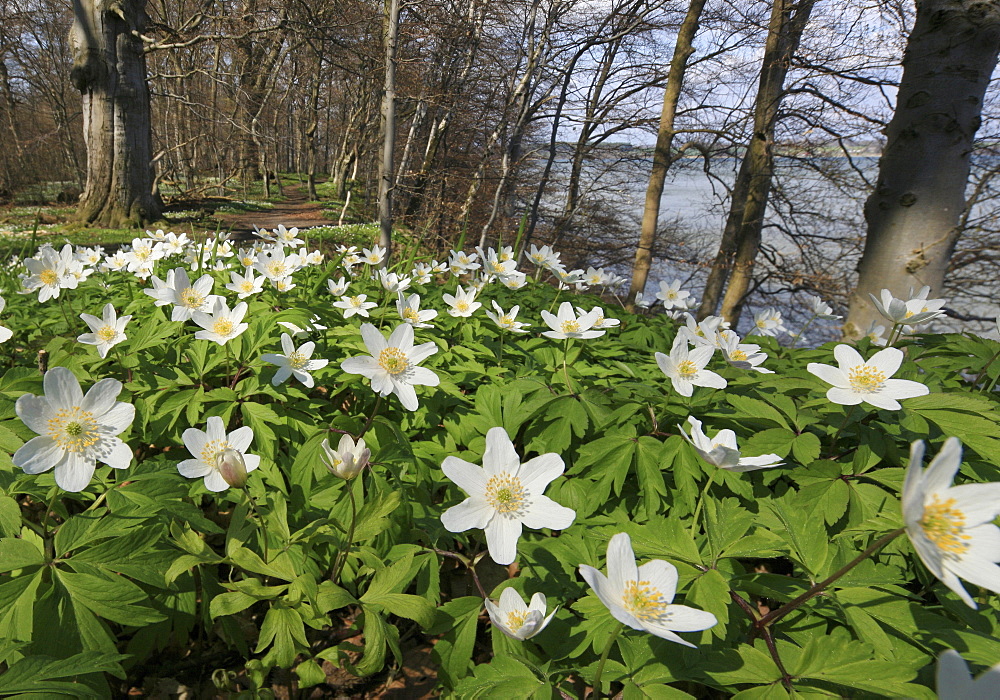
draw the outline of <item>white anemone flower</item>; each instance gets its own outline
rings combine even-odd
[[[1000,700],[1000,664],[995,665],[974,680],[966,662],[956,650],[948,649],[941,654],[938,660],[936,676],[936,687],[939,700]]]
[[[745,370],[752,370],[762,373],[773,373],[773,371],[760,366],[768,358],[768,354],[759,352],[761,346],[754,344],[744,344],[740,342],[740,337],[734,332],[729,330],[719,331],[717,344],[728,364],[737,368]]]
[[[413,294],[408,297],[404,297],[403,293],[399,293],[397,303],[397,310],[402,321],[416,328],[432,328],[434,325],[426,322],[437,317],[438,311],[431,309],[420,310],[419,306],[421,297],[417,294]]]
[[[670,310],[676,308],[686,308],[685,301],[690,295],[689,291],[679,289],[682,283],[680,279],[676,279],[668,285],[665,281],[659,281],[659,291],[656,295],[656,299],[661,301],[665,309]]]
[[[135,416],[135,406],[115,400],[123,387],[120,381],[109,378],[99,381],[84,395],[77,379],[69,369],[55,366],[45,373],[43,381],[44,396],[25,394],[16,401],[15,412],[25,425],[38,434],[15,452],[11,461],[28,474],[38,474],[54,468],[55,483],[65,491],[79,492],[89,484],[98,461],[117,469],[127,469],[133,457],[132,450],[117,436],[130,426]]]
[[[783,325],[782,314],[774,308],[769,307],[755,314],[754,319],[754,333],[774,337],[783,332],[787,332],[787,328]]]
[[[928,394],[929,390],[927,386],[919,382],[909,380],[891,379],[902,363],[904,353],[896,348],[886,348],[876,353],[866,362],[853,347],[843,344],[835,346],[834,353],[840,368],[818,363],[809,363],[806,370],[833,386],[826,393],[828,400],[841,405],[855,405],[865,402],[877,408],[892,410],[901,409],[898,399],[911,398]]]
[[[718,347],[718,333],[728,329],[730,324],[720,316],[708,316],[699,322],[688,311],[680,312],[686,324],[678,329],[677,339],[683,339],[695,346],[708,346],[714,348]]]
[[[606,331],[593,329],[598,319],[599,309],[595,309],[588,313],[577,316],[570,302],[562,302],[555,316],[546,310],[540,311],[542,319],[551,330],[543,332],[543,336],[553,339],[569,339],[573,338],[590,339],[602,336]]]
[[[525,273],[518,271],[514,271],[499,278],[501,283],[507,288],[511,290],[517,290],[523,288],[527,283],[527,277]]]
[[[821,297],[812,295],[807,295],[805,297],[809,304],[811,314],[815,318],[827,320],[838,320],[843,317],[833,314],[833,310],[831,306],[825,302]]]
[[[450,252],[449,265],[451,271],[454,276],[459,276],[478,269],[482,266],[477,262],[478,256],[476,253],[467,254],[463,251],[452,251]]]
[[[245,269],[246,275],[241,275],[234,271],[230,273],[231,279],[231,283],[225,285],[226,289],[236,292],[238,299],[244,299],[249,296],[262,292],[265,278],[262,276],[255,276],[252,266]]]
[[[442,472],[470,496],[466,500],[441,514],[442,523],[449,532],[457,533],[473,529],[484,529],[490,556],[497,564],[508,565],[516,559],[518,541],[523,526],[533,529],[548,528],[559,531],[568,528],[575,519],[575,512],[544,496],[543,492],[550,482],[562,475],[565,467],[562,458],[556,453],[543,454],[522,464],[505,430],[501,426],[488,430],[482,467],[452,456],[446,457],[442,464]]]
[[[690,436],[686,433],[682,425],[678,425],[681,435],[691,444],[702,459],[719,468],[735,472],[745,472],[781,466],[783,463],[777,454],[767,454],[754,457],[742,457],[737,445],[735,433],[729,429],[720,430],[713,438],[709,438],[702,430],[702,422],[690,415],[687,420],[691,427]]]
[[[961,584],[960,578],[996,593],[1000,593],[1000,568],[996,564],[1000,559],[1000,529],[992,522],[1000,513],[1000,483],[974,483],[952,486],[952,482],[961,465],[962,447],[958,438],[949,437],[926,469],[922,468],[924,449],[923,441],[913,442],[902,493],[902,508],[907,534],[923,564],[972,609],[977,607],[973,599]]]
[[[341,276],[337,282],[331,279],[327,280],[328,291],[335,297],[340,297],[345,294],[350,284],[349,282],[345,281],[345,276]]]
[[[917,325],[925,322],[941,314],[940,308],[944,300],[932,300],[936,302],[942,302],[936,308],[923,310],[924,306],[928,305],[926,298],[922,298],[919,293],[914,299],[905,300],[894,297],[890,290],[882,289],[879,297],[869,293],[870,298],[881,315],[894,324]],[[921,292],[926,296],[926,292],[922,288]],[[914,301],[918,301],[918,304],[910,305]]]
[[[541,593],[535,593],[527,605],[522,598],[513,587],[507,587],[501,593],[498,604],[487,598],[484,603],[489,616],[495,627],[508,637],[520,641],[529,639],[537,635],[548,625],[558,608],[546,616],[546,596]]]
[[[6,342],[8,340],[13,336],[13,332],[11,329],[1,326],[0,327],[0,343]],[[5,309],[6,305],[6,301],[0,296],[0,314]]]
[[[683,397],[692,397],[694,386],[724,389],[727,385],[727,380],[716,373],[705,369],[716,349],[709,345],[689,349],[687,341],[679,337],[675,341],[669,355],[657,352],[654,355],[657,364],[663,373],[671,380],[674,390]]]
[[[247,313],[248,306],[246,302],[240,302],[231,311],[223,298],[217,298],[212,309],[212,313],[196,312],[191,319],[204,330],[195,333],[195,338],[209,340],[222,345],[241,334],[248,328],[249,324],[241,322]]]
[[[365,248],[362,251],[361,262],[371,265],[378,265],[382,263],[386,254],[386,248],[376,244],[371,249]]]
[[[370,315],[368,310],[378,306],[377,302],[368,302],[366,294],[342,297],[339,301],[333,303],[333,306],[342,310],[345,319],[349,318],[354,315],[359,315],[368,318]]]
[[[580,573],[615,619],[634,629],[648,632],[662,638],[690,647],[696,647],[679,636],[674,632],[690,632],[707,630],[717,624],[717,618],[711,613],[687,606],[672,604],[678,581],[678,573],[675,566],[663,560],[652,560],[638,567],[629,537],[626,533],[618,533],[610,539],[607,551],[607,576],[591,566],[583,565],[579,567]]]
[[[211,294],[214,283],[213,277],[209,274],[204,274],[195,283],[191,283],[186,269],[179,267],[170,271],[165,282],[161,282],[155,275],[152,279],[153,289],[144,290],[145,294],[155,299],[155,306],[173,305],[171,320],[175,322],[183,322],[192,318],[196,312],[210,312],[215,301],[222,297]]]
[[[519,306],[515,305],[508,312],[504,312],[494,299],[492,305],[496,312],[496,314],[486,311],[486,315],[501,329],[510,331],[516,333],[528,333],[523,329],[531,324],[515,320],[519,311]]]
[[[396,273],[388,272],[384,269],[380,269],[377,274],[380,283],[385,290],[391,294],[396,293],[400,293],[408,289],[411,283],[411,278],[402,276]]]
[[[438,351],[434,342],[413,346],[413,327],[404,323],[396,327],[387,340],[374,325],[366,323],[359,328],[370,356],[358,356],[345,359],[340,366],[345,372],[363,375],[371,380],[372,389],[382,397],[394,392],[406,410],[415,411],[419,406],[413,385],[438,386],[440,379],[434,372],[417,364]]]
[[[241,455],[247,473],[259,467],[261,457],[246,453],[253,439],[253,430],[247,425],[227,433],[222,418],[217,416],[207,418],[206,432],[196,428],[187,428],[181,435],[185,446],[193,457],[178,463],[177,467],[180,474],[188,478],[204,478],[204,485],[209,491],[218,492],[227,490],[230,486],[220,470],[221,462],[218,458],[226,455],[226,450],[234,450]]]
[[[590,313],[596,313],[597,316],[592,329],[605,329],[619,326],[621,322],[619,319],[609,318],[605,317],[603,307],[594,307]],[[581,317],[587,313],[582,307],[576,307],[577,312]]]
[[[482,306],[482,303],[475,301],[476,296],[476,292],[471,289],[467,291],[460,285],[458,285],[455,296],[447,293],[442,295],[443,301],[449,306],[448,313],[454,317],[469,317]]]
[[[310,373],[326,366],[330,360],[324,359],[310,359],[315,348],[315,343],[310,341],[302,344],[296,349],[291,337],[287,333],[283,333],[281,337],[281,343],[284,354],[267,353],[262,355],[261,359],[279,367],[272,380],[272,385],[277,386],[287,381],[289,377],[293,376],[305,386],[311,389],[314,385],[314,379]]]
[[[110,348],[126,339],[124,331],[126,324],[132,319],[131,314],[118,319],[113,304],[109,303],[103,307],[102,318],[86,313],[80,314],[80,318],[90,327],[91,332],[79,335],[77,339],[81,344],[95,345],[101,358],[106,358]]]
[[[337,450],[331,448],[328,439],[324,438],[321,444],[324,453],[321,457],[330,473],[346,480],[352,479],[360,473],[369,462],[371,452],[363,438],[359,438],[356,443],[350,436],[345,434],[341,438]]]

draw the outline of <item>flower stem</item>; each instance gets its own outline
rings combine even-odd
[[[570,395],[575,395],[568,373],[567,363],[568,349],[571,342],[569,338],[565,338],[562,368],[567,388]]]
[[[698,524],[703,505],[709,489],[715,480],[715,472],[709,476],[709,477],[699,496],[694,513],[692,522],[691,531],[692,536],[697,533]]]
[[[244,485],[243,491],[248,503],[254,514],[258,522],[258,527],[262,535],[263,560],[265,564],[269,563],[269,551],[267,529],[253,499],[250,494],[248,489]]]
[[[977,375],[973,383],[974,387],[978,385],[986,373],[991,364],[1000,356],[1000,349],[994,354],[993,354],[980,371]]]
[[[857,557],[822,581],[816,584],[795,599],[768,613],[755,621],[751,633],[751,640],[769,626],[823,591],[831,584],[844,575],[867,558],[904,532],[906,528],[900,528],[882,537],[872,544]]]
[[[804,325],[797,336],[794,336],[793,340],[788,347],[793,348],[797,345],[799,340],[801,340],[805,333],[817,317],[814,315],[809,318],[809,319]]]
[[[48,539],[48,522],[50,513],[52,510],[59,493],[59,487],[55,486],[52,490],[51,495],[48,502],[41,522],[41,526],[43,533],[43,539]]]
[[[603,652],[598,663],[593,682],[594,692],[593,698],[596,700],[601,697],[601,679],[606,661],[619,635],[624,627],[623,623],[619,622],[617,626],[611,635]]]
[[[362,438],[372,426],[374,420],[377,415],[381,405],[382,397],[380,394],[377,398],[376,403],[364,426],[355,439],[358,440]]]
[[[351,506],[351,518],[348,530],[345,544],[340,553],[332,580],[339,584],[342,572],[352,545],[356,525],[357,513],[356,501],[353,492],[353,484],[347,481],[347,489]]]

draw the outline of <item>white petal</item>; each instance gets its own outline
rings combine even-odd
[[[866,364],[861,355],[851,346],[844,344],[840,344],[835,347],[834,352],[835,357],[840,365],[840,369],[845,372],[856,366]]]
[[[487,476],[492,476],[504,472],[516,475],[520,464],[520,459],[515,450],[512,442],[503,427],[493,427],[486,434],[486,446],[483,458],[483,468]]]
[[[546,453],[530,460],[521,465],[518,473],[518,477],[527,490],[534,494],[541,494],[550,483],[564,473],[565,467],[562,457],[555,453]]]
[[[832,402],[841,405],[847,405],[851,406],[860,404],[865,400],[865,396],[852,390],[835,386],[828,389],[826,395],[827,399]]]
[[[500,611],[506,614],[512,612],[525,612],[529,609],[520,595],[513,587],[507,587],[501,593],[499,601],[499,607]],[[542,611],[544,614],[544,605]]]
[[[289,356],[295,352],[294,344],[290,336],[286,333],[282,333],[281,338],[281,344],[283,352],[285,356]]]
[[[929,388],[925,385],[917,381],[896,379],[890,379],[885,382],[885,385],[881,392],[884,395],[896,399],[906,399],[929,394]]]
[[[533,529],[549,528],[555,530],[565,530],[573,523],[576,514],[574,510],[561,505],[544,495],[536,495],[532,499],[527,511],[521,515],[521,520],[524,526]]]
[[[484,499],[470,497],[461,503],[447,510],[441,514],[441,521],[447,531],[455,533],[462,532],[472,529],[485,529],[496,512]]]
[[[232,447],[242,453],[245,453],[249,448],[254,436],[252,428],[248,426],[243,426],[231,432],[226,438]]]
[[[954,478],[960,467],[962,459],[962,448],[961,443],[956,437],[951,437],[946,440],[941,449],[930,462],[927,469],[923,472],[922,487],[923,493],[935,493],[943,491],[951,486]]]
[[[607,550],[607,558],[608,580],[613,592],[619,599],[625,590],[627,583],[639,580],[637,566],[628,533],[618,533],[610,539]]]
[[[48,401],[45,397],[26,394],[17,399],[15,406],[15,411],[18,417],[33,431],[41,435],[47,434],[49,428],[48,424],[53,412]]]
[[[368,351],[373,357],[377,357],[387,346],[386,339],[373,324],[366,323],[361,326],[360,333]]]
[[[873,406],[885,410],[898,410],[902,407],[896,400],[886,395],[883,390],[878,392],[870,392],[856,394],[861,397],[864,401]]]
[[[890,347],[883,349],[876,353],[867,361],[867,365],[881,371],[887,377],[891,377],[899,368],[903,359],[903,353],[899,349]]]
[[[205,432],[196,428],[186,428],[182,434],[182,441],[192,456],[199,458],[208,440],[208,438]]]
[[[84,410],[89,411],[97,416],[102,416],[112,408],[116,402],[117,397],[121,391],[122,385],[120,381],[109,378],[101,380],[92,386],[84,398],[81,407]]]
[[[220,472],[213,469],[205,476],[204,483],[207,490],[214,492],[219,492],[227,490],[230,486],[225,480]]]
[[[711,388],[722,389],[727,387],[727,380],[713,371],[703,369],[698,372],[696,376],[691,382],[693,385]]]
[[[581,575],[594,591],[597,596],[616,619],[634,629],[640,630],[644,627],[638,620],[624,609],[620,590],[615,590],[610,581],[600,572],[592,567],[580,564],[579,571]]]
[[[482,496],[485,491],[488,478],[482,468],[474,464],[453,456],[448,456],[443,461],[441,467],[445,476],[461,488],[467,495]]]
[[[399,348],[409,355],[409,351],[413,348],[413,329],[410,324],[404,323],[395,328],[387,340],[388,346]]]
[[[438,386],[440,382],[439,376],[430,369],[422,367],[410,367],[407,373],[407,379],[408,383],[413,385]]]
[[[520,520],[497,515],[484,527],[489,551],[491,557],[497,564],[508,565],[515,560],[517,552],[517,542],[521,534],[522,526]]]
[[[411,364],[418,364],[431,355],[436,353],[438,349],[435,343],[429,342],[414,347],[406,353]]]
[[[956,507],[965,517],[965,527],[970,528],[993,521],[1000,513],[1000,483],[970,483],[951,488],[943,495],[945,499],[954,498],[956,502]],[[1000,561],[999,557],[993,561]]]
[[[677,568],[665,560],[657,560],[650,561],[637,568],[637,580],[648,581],[651,586],[659,591],[667,602],[672,602],[676,592],[678,577]]]
[[[396,382],[394,385],[394,391],[399,399],[403,407],[411,411],[415,411],[419,406],[418,400],[414,389],[410,385]]]
[[[83,401],[83,394],[78,381],[69,369],[61,367],[55,367],[46,372],[43,382],[45,396],[53,407],[66,408],[82,406]]]
[[[99,423],[113,435],[117,435],[125,430],[133,423],[135,416],[135,406],[131,404],[123,402],[116,402],[113,406],[102,415],[98,416]]]
[[[849,382],[845,373],[839,368],[824,364],[814,363],[807,363],[807,371],[816,376],[823,381],[828,383],[836,387],[844,387],[849,386]]]
[[[31,439],[16,451],[12,459],[14,464],[28,474],[37,474],[47,471],[62,459],[64,451],[51,437],[44,435]]]
[[[716,625],[718,621],[712,613],[682,605],[669,605],[665,611],[670,614],[669,628],[675,631],[686,632],[703,631]]]
[[[110,451],[99,459],[101,462],[116,469],[125,469],[130,466],[133,456],[132,449],[118,438],[114,437],[108,439],[108,443],[112,445]]]
[[[65,460],[61,463],[56,465],[55,474],[55,481],[60,488],[70,492],[80,492],[89,485],[96,466],[95,460],[84,458],[80,453],[67,452]]]
[[[357,356],[343,360],[341,364],[341,369],[348,373],[362,375],[372,379],[374,373],[382,371],[382,369],[374,358],[369,356]]]
[[[226,439],[225,425],[221,417],[217,416],[212,416],[207,419],[206,433],[206,438],[208,442],[219,442]]]

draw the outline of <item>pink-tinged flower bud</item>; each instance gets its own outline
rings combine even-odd
[[[247,483],[247,471],[245,461],[242,453],[235,449],[231,448],[226,448],[217,454],[215,466],[223,478],[231,487],[242,488]]]
[[[321,444],[324,452],[323,461],[331,473],[346,480],[352,479],[364,469],[368,464],[371,452],[366,446],[363,439],[359,439],[356,444],[350,436],[344,435],[341,440],[337,450],[332,449],[325,438]]]

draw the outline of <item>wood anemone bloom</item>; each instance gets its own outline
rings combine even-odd
[[[681,605],[671,604],[676,592],[678,577],[677,568],[664,560],[653,560],[637,567],[629,535],[620,532],[610,539],[607,551],[607,576],[591,566],[581,565],[579,569],[581,575],[616,619],[631,628],[648,632],[662,638],[690,647],[696,646],[678,636],[675,632],[703,631],[717,625],[717,619],[712,613]]]
[[[556,530],[567,529],[575,519],[576,512],[544,496],[543,492],[550,482],[562,475],[565,467],[562,458],[554,453],[543,454],[522,464],[505,430],[501,426],[488,430],[482,468],[451,455],[442,462],[443,473],[470,496],[441,515],[442,524],[450,532],[456,533],[474,529],[484,529],[490,556],[497,564],[508,565],[516,558],[518,540],[524,525],[532,529],[550,528]]]
[[[39,434],[16,451],[12,462],[29,474],[38,474],[54,468],[56,485],[68,492],[82,491],[90,482],[98,461],[117,469],[126,469],[130,464],[133,456],[130,448],[116,436],[128,428],[135,417],[135,406],[115,400],[122,388],[121,382],[109,378],[99,381],[84,395],[77,379],[68,368],[56,367],[46,372],[43,382],[45,395],[41,396],[27,394],[20,397],[15,404],[16,414],[29,428]]]
[[[912,380],[891,379],[902,363],[904,353],[896,348],[887,348],[878,352],[867,361],[851,346],[843,344],[835,346],[834,353],[840,368],[818,363],[809,363],[806,370],[833,386],[826,393],[828,400],[841,405],[855,405],[865,402],[877,408],[896,410],[902,408],[897,399],[911,398],[928,394],[929,390],[927,386]]]
[[[530,639],[540,633],[550,621],[558,608],[546,616],[546,596],[541,593],[535,593],[527,605],[513,587],[508,587],[503,590],[497,604],[488,598],[484,602],[487,612],[495,627],[507,636],[518,641]]]
[[[996,564],[1000,559],[1000,529],[991,523],[1000,513],[1000,483],[951,485],[961,463],[962,451],[960,440],[950,436],[925,471],[922,467],[924,447],[923,441],[913,442],[902,494],[902,508],[907,534],[922,562],[934,575],[974,610],[977,606],[962,584],[959,578],[1000,594],[1000,568]]]
[[[386,339],[373,324],[362,324],[360,331],[370,356],[358,356],[346,359],[340,365],[345,372],[363,375],[371,380],[372,389],[381,396],[395,393],[405,409],[415,411],[419,405],[413,385],[438,386],[440,379],[431,369],[417,366],[424,359],[437,352],[437,346],[432,342],[414,346],[413,341],[414,337],[412,325],[401,323]]]

